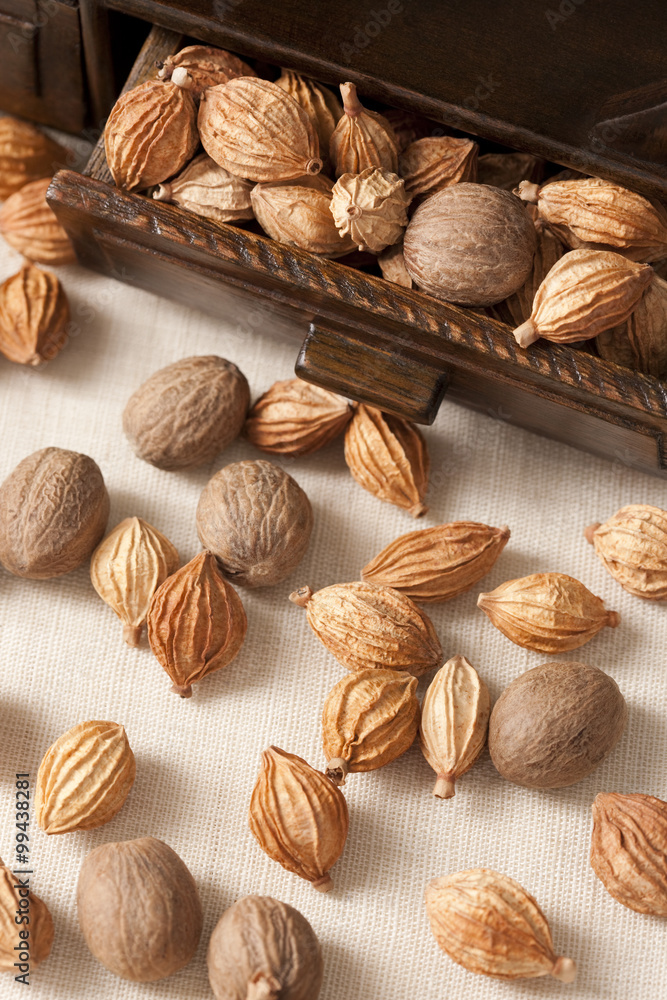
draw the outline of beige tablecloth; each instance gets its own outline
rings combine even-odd
[[[287,594],[300,585],[322,586],[357,579],[361,567],[390,540],[417,526],[407,514],[369,496],[350,478],[339,440],[311,458],[281,462],[307,492],[315,510],[315,527],[308,555],[290,579],[270,589],[242,593],[249,620],[247,640],[234,664],[198,684],[191,700],[179,700],[147,645],[135,651],[122,644],[119,622],[91,587],[87,569],[41,583],[0,575],[0,855],[14,857],[14,772],[30,772],[33,782],[42,756],[53,741],[79,720],[110,719],[123,723],[137,758],[137,781],[120,815],[99,830],[48,837],[33,822],[30,836],[33,886],[53,913],[57,933],[51,957],[31,975],[32,997],[42,1000],[210,998],[205,959],[208,936],[225,907],[246,893],[270,894],[295,906],[312,922],[326,957],[322,1000],[497,1000],[565,997],[580,1000],[655,1000],[667,996],[666,922],[630,912],[610,898],[589,867],[590,805],[597,791],[644,792],[667,798],[666,608],[632,598],[607,574],[582,536],[583,527],[634,501],[667,507],[666,483],[570,449],[505,425],[496,414],[476,415],[445,402],[434,426],[426,430],[433,470],[425,526],[464,518],[511,527],[512,539],[482,589],[532,572],[554,570],[573,574],[621,614],[622,622],[573,655],[610,672],[630,705],[627,730],[616,750],[593,775],[573,787],[543,792],[517,787],[499,778],[486,752],[447,803],[432,798],[433,775],[417,746],[384,770],[349,778],[345,791],[351,818],[349,841],[333,872],[335,889],[323,896],[267,858],[248,832],[247,808],[262,749],[273,743],[321,767],[320,714],[324,698],[344,670],[322,647]],[[55,361],[38,372],[0,361],[1,479],[27,454],[50,444],[87,453],[100,464],[111,496],[110,528],[127,515],[140,515],[170,536],[185,562],[199,551],[194,514],[200,492],[212,473],[228,462],[260,456],[249,444],[237,442],[211,466],[181,473],[159,471],[134,457],[121,431],[121,412],[131,392],[156,369],[188,355],[216,353],[240,365],[255,396],[292,373],[297,341],[287,338],[284,321],[231,299],[228,312],[214,319],[72,266],[59,271],[71,300],[78,333]],[[77,924],[75,893],[80,863],[96,844],[154,834],[172,846],[189,866],[200,888],[206,924],[197,956],[185,970],[163,982],[141,985],[120,980],[104,969],[87,950]],[[557,951],[578,961],[579,979],[570,987],[551,979],[504,983],[468,973],[438,951],[422,904],[425,882],[432,877],[483,865],[515,877],[538,899],[551,925]],[[495,698],[513,678],[547,658],[512,645],[476,607],[474,592],[429,610],[448,657],[461,652],[476,666]],[[0,251],[0,279],[16,271],[21,259],[3,247]],[[6,973],[0,977],[0,997],[22,996],[22,988]]]

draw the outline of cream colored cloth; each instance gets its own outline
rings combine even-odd
[[[29,771],[33,782],[43,753],[64,732],[80,720],[109,719],[124,724],[137,760],[137,781],[120,815],[99,830],[47,837],[33,820],[30,832],[32,885],[52,911],[57,933],[51,957],[31,974],[32,1000],[210,998],[205,959],[208,938],[223,909],[245,894],[270,894],[297,907],[309,919],[322,944],[326,968],[321,1000],[500,1000],[550,997],[583,1000],[658,1000],[667,996],[666,921],[635,914],[611,899],[588,864],[592,799],[601,790],[650,793],[667,799],[667,621],[664,607],[632,598],[608,576],[581,532],[632,501],[667,506],[667,483],[514,429],[497,419],[507,413],[474,414],[445,401],[434,426],[425,430],[432,458],[430,511],[420,522],[363,492],[346,471],[341,440],[309,458],[280,462],[308,493],[315,511],[315,527],[309,551],[299,569],[278,587],[241,593],[249,619],[247,639],[235,662],[197,685],[190,700],[178,699],[146,643],[138,651],[123,645],[119,621],[93,590],[86,567],[55,580],[31,581],[0,573],[0,855],[11,864],[14,856],[14,773]],[[446,803],[432,798],[433,774],[417,746],[383,771],[349,777],[345,790],[351,821],[347,848],[333,870],[334,891],[323,896],[265,856],[249,833],[246,813],[262,750],[273,743],[321,767],[320,714],[325,696],[344,671],[309,630],[304,612],[286,600],[298,585],[321,586],[358,579],[360,568],[392,539],[415,528],[463,518],[512,527],[512,538],[481,590],[535,571],[562,571],[577,577],[621,614],[622,621],[570,656],[604,668],[617,680],[629,704],[629,724],[619,746],[593,775],[568,789],[531,791],[500,779],[486,752]],[[215,319],[73,266],[60,269],[78,330],[65,351],[43,370],[30,371],[0,359],[0,479],[30,452],[52,445],[84,452],[99,462],[111,497],[110,527],[129,515],[140,515],[168,535],[186,562],[199,551],[194,515],[199,495],[210,476],[225,463],[262,456],[247,443],[237,442],[212,465],[188,472],[161,472],[134,457],[121,431],[121,413],[130,394],[154,371],[185,356],[216,353],[240,365],[255,398],[279,378],[291,378],[299,340],[285,336],[289,326],[260,307],[230,298],[229,310]],[[156,984],[133,984],[108,973],[89,953],[78,928],[75,899],[79,867],[86,853],[99,844],[148,835],[163,839],[182,857],[198,882],[206,918],[198,955],[184,971]],[[426,917],[422,896],[427,879],[474,867],[489,867],[512,876],[537,898],[551,925],[556,951],[576,960],[580,974],[572,987],[547,979],[505,983],[466,972],[438,950]],[[447,655],[465,654],[487,682],[494,700],[513,678],[548,658],[513,646],[476,607],[476,591],[428,609]],[[0,279],[17,271],[21,258],[3,247],[0,251]],[[0,998],[22,996],[22,989],[7,973],[0,975]]]

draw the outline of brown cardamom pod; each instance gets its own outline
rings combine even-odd
[[[358,249],[377,253],[400,240],[408,221],[407,208],[411,200],[405,189],[403,180],[396,174],[375,168],[368,168],[357,174],[346,173],[340,176],[333,189],[331,203],[331,212],[340,235],[351,239]]]
[[[8,115],[0,117],[0,200],[3,201],[30,182],[52,176],[58,168],[68,163],[68,152],[32,125]]]
[[[324,169],[328,170],[330,141],[337,124],[343,114],[343,108],[335,95],[327,88],[318,84],[311,79],[301,76],[290,70],[283,69],[280,78],[275,82],[298,102],[311,118],[318,136],[320,155],[324,163]]]
[[[596,337],[595,344],[599,355],[604,359],[659,378],[667,374],[667,282],[655,275],[634,311],[623,325],[601,333]]]
[[[53,919],[45,903],[29,888],[29,924],[17,924],[16,919],[18,914],[22,912],[25,906],[25,891],[20,895],[21,888],[17,885],[17,877],[0,859],[0,971],[17,974],[16,962],[26,963],[29,973],[48,957],[51,952],[54,936]],[[27,940],[19,935],[28,931]],[[28,979],[23,981],[30,984]]]
[[[26,263],[19,272],[6,280],[0,287],[0,352],[11,361],[34,366],[53,359],[67,343],[70,312],[67,297],[57,277],[53,274]]]
[[[269,236],[279,242],[331,258],[341,257],[354,251],[356,245],[350,236],[344,236],[338,229],[331,212],[332,198],[331,190],[303,186],[296,182],[289,184],[279,182],[274,184],[259,184],[251,189],[251,202],[255,216],[262,227]]]
[[[586,529],[585,536],[608,571],[629,593],[644,599],[660,601],[667,600],[667,512],[655,506],[634,504],[622,508],[603,524],[597,523]]]
[[[375,167],[396,174],[398,173],[398,150],[396,137],[392,127],[383,115],[366,110],[359,100],[355,84],[347,82],[340,85],[344,113],[337,125],[330,142],[330,157],[335,166],[335,172],[337,177],[347,173],[358,174],[366,169]]]
[[[226,666],[239,654],[247,629],[247,621],[241,598],[220,573],[215,556],[209,552],[203,552],[167,578],[152,598],[147,618],[148,638],[152,651],[173,682],[172,690],[184,698],[191,697],[193,684],[209,674]]]
[[[406,192],[412,197],[428,195],[459,182],[475,182],[477,178],[477,158],[479,147],[472,140],[447,136],[421,138],[410,144],[400,157],[398,173],[404,179]]]
[[[180,174],[172,180],[159,185],[152,195],[155,200],[173,203],[187,210],[220,223],[225,223],[251,219],[253,215],[250,195],[252,184],[228,172],[213,161],[207,154],[203,153],[190,162]]]
[[[0,233],[13,248],[30,260],[39,263],[57,266],[73,263],[76,259],[73,246],[66,233],[46,201],[46,193],[52,179],[48,177],[27,184],[8,198],[0,208]]]
[[[172,79],[176,70],[184,71],[191,79],[190,93],[198,100],[205,89],[225,83],[234,78],[247,76],[252,77],[256,76],[255,71],[237,56],[223,49],[199,45],[191,45],[166,58],[159,68],[157,76],[161,80]]]
[[[251,444],[267,453],[299,456],[311,454],[323,447],[343,432],[352,418],[354,408],[346,399],[316,385],[295,378],[274,383],[255,403],[251,409],[244,428],[244,435]]]

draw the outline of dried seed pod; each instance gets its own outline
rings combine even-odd
[[[419,288],[438,298],[465,305],[485,306],[499,302],[515,292],[524,284],[530,273],[536,246],[536,231],[531,219],[520,201],[514,195],[499,188],[481,184],[459,183],[435,193],[418,207],[406,230],[404,241],[405,260],[408,271]]]
[[[388,109],[383,113],[383,117],[391,125],[396,142],[399,155],[403,153],[409,145],[417,140],[433,134],[434,122],[420,115],[407,111],[395,109]],[[443,135],[445,130],[439,126],[438,134]]]
[[[30,182],[52,176],[58,168],[66,164],[68,160],[68,152],[62,147],[29,123],[7,115],[0,118],[0,200],[4,200]]]
[[[148,188],[179,172],[194,155],[199,142],[196,124],[196,107],[191,92],[171,81],[149,80],[122,94],[110,112],[104,131],[105,151],[109,169],[117,186],[128,191]]]
[[[348,82],[340,85],[344,113],[337,125],[330,142],[330,157],[335,166],[335,171],[337,178],[346,173],[358,174],[367,169],[375,167],[396,174],[398,170],[398,150],[396,137],[390,124],[384,116],[364,109],[357,95],[356,86]]]
[[[330,586],[313,593],[310,587],[303,587],[291,594],[289,599],[298,606],[306,608],[308,623],[325,647],[349,670],[362,670],[367,668],[406,671],[417,677],[441,665],[443,656],[441,645],[430,619],[409,598],[390,588],[362,582],[355,582]]]
[[[388,280],[408,288],[413,288],[413,281],[405,265],[402,241],[387,248],[378,256],[378,263],[382,272],[383,277]]]
[[[109,498],[100,469],[92,459],[85,455],[49,446],[32,454],[20,462],[0,487],[0,561],[8,571],[18,576],[34,579],[45,579],[62,575],[75,569],[86,561],[104,534],[109,512]]]
[[[289,905],[267,896],[245,896],[225,911],[216,925],[209,943],[207,959],[210,985],[217,1000],[316,1000],[320,992],[323,975],[323,960],[319,942],[311,926],[301,913]]]
[[[267,234],[278,242],[312,252],[325,257],[334,258],[346,255],[356,248],[352,239],[339,233],[331,211],[332,197],[331,191],[281,182],[276,184],[258,184],[251,190],[251,202],[255,216]]]
[[[160,80],[172,79],[176,70],[187,73],[191,81],[190,92],[198,100],[205,89],[225,83],[234,78],[248,76],[253,78],[257,74],[248,64],[235,55],[223,49],[200,45],[192,45],[181,49],[178,53],[168,56],[160,66],[157,75]],[[182,78],[177,74],[176,79]]]
[[[188,964],[195,954],[202,930],[202,909],[195,881],[181,858],[166,844],[152,836],[134,840],[101,844],[86,856],[80,870],[77,891],[77,903],[79,923],[87,945],[96,959],[117,976],[137,982],[152,982],[170,976]]]
[[[187,210],[220,223],[225,223],[251,219],[253,215],[250,195],[252,184],[230,173],[213,161],[207,154],[203,153],[190,162],[180,174],[171,181],[162,184],[152,193],[155,200],[173,203]]]
[[[54,929],[52,917],[45,903],[31,890],[18,885],[17,880],[23,876],[15,875],[0,859],[0,972],[11,972],[15,975],[27,975],[49,956],[53,945]],[[16,916],[24,910],[26,899],[29,903],[29,924],[17,923]],[[27,977],[24,982],[29,984]]]
[[[49,749],[41,761],[37,777],[35,795],[35,810],[38,823],[47,834],[60,834],[78,829],[85,830],[97,828],[109,822],[122,808],[134,783],[136,771],[135,759],[123,727],[115,722],[93,720],[77,724],[60,737]]]
[[[627,718],[627,705],[615,681],[600,669],[578,662],[548,662],[523,673],[504,690],[492,710],[489,726],[489,751],[496,769],[506,779],[523,786],[537,788],[559,788],[578,782],[593,772],[615,747],[623,732]]]
[[[514,293],[501,303],[494,307],[493,312],[501,320],[514,328],[528,320],[531,314],[536,293],[549,272],[565,253],[565,249],[558,238],[551,232],[543,226],[537,226],[537,245],[531,271],[525,283]]]
[[[365,489],[380,499],[405,509],[414,517],[421,517],[428,509],[423,502],[428,485],[429,457],[425,441],[415,425],[400,417],[382,413],[379,409],[359,404],[345,435],[345,460],[354,479]]]
[[[238,585],[250,587],[272,586],[286,578],[302,560],[308,547],[313,525],[312,509],[307,496],[295,480],[282,469],[264,460],[248,460],[228,465],[214,475],[202,492],[197,509],[197,531],[202,544],[217,556],[222,573]]]
[[[576,975],[576,966],[573,960],[556,955],[548,922],[536,901],[519,883],[507,876],[488,869],[475,869],[432,880],[427,886],[425,896],[426,907],[432,931],[439,946],[451,959],[469,971],[505,980],[512,980],[550,975],[565,983],[573,982]]]
[[[172,690],[184,698],[191,697],[193,684],[215,671],[227,666],[239,654],[247,629],[247,620],[241,599],[220,573],[215,557],[209,552],[203,552],[166,579],[153,596],[147,618],[147,632],[152,651],[173,682]]]
[[[479,157],[477,165],[477,181],[482,184],[492,185],[510,191],[517,187],[521,181],[526,180],[534,182],[541,180],[544,173],[545,160],[528,153],[515,152],[514,153],[486,154]]]
[[[667,802],[650,795],[638,794],[598,793],[592,806],[593,824],[590,859],[592,868],[611,896],[623,905],[636,912],[667,917]]]
[[[249,814],[250,829],[262,850],[286,869],[311,883],[318,891],[327,892],[334,886],[329,872],[342,853],[347,837],[349,820],[347,807],[343,794],[325,775],[313,768],[302,758],[273,746],[262,753],[262,769],[252,792]]]
[[[609,573],[631,594],[648,600],[667,601],[667,511],[651,505],[633,504],[622,508],[603,524],[595,524],[586,529],[585,535],[590,544],[594,545],[596,553]]]
[[[623,325],[601,333],[596,338],[595,343],[598,353],[602,358],[656,377],[662,377],[667,374],[667,282],[655,276],[640,300],[636,308]]]
[[[326,170],[329,166],[329,150],[331,138],[338,122],[343,115],[343,108],[335,95],[325,87],[290,70],[283,69],[280,78],[276,81],[277,85],[287,92],[304,109],[311,119],[317,133],[320,153]]]
[[[275,382],[255,403],[251,409],[244,427],[244,435],[251,444],[267,453],[288,455],[296,457],[311,454],[323,447],[343,432],[353,415],[353,407],[347,400],[327,390],[297,378]]]
[[[307,174],[318,174],[322,167],[316,130],[306,111],[288,94],[274,83],[257,78],[243,77],[209,89],[202,95],[198,120],[199,132],[204,149],[215,161],[233,174],[259,182],[295,179]]]
[[[123,413],[123,429],[138,457],[162,469],[170,470],[195,467],[211,461],[237,438],[243,426],[249,405],[249,388],[245,375],[231,362],[216,356],[196,356],[180,360],[156,372],[140,386],[130,398]]]
[[[616,253],[596,250],[575,250],[567,253],[552,267],[536,292],[530,317],[513,331],[518,344],[525,348],[541,337],[554,342],[567,343],[589,339],[606,330],[625,322],[636,307],[654,276],[650,265],[634,263]]]
[[[327,761],[326,774],[337,786],[344,785],[347,773],[372,771],[392,762],[404,753],[414,742],[419,725],[419,703],[416,696],[417,678],[406,672],[369,668],[350,673],[343,677],[327,695],[322,714],[323,748]]]
[[[538,573],[503,583],[492,592],[479,595],[477,604],[487,615],[495,627],[518,646],[546,653],[564,652],[580,647],[591,639],[605,626],[615,628],[621,620],[617,612],[605,610],[604,601],[591,593],[582,583],[567,575],[559,573]]]
[[[377,253],[400,240],[408,220],[406,211],[411,199],[406,192],[403,180],[397,174],[371,167],[357,174],[346,173],[341,175],[334,186],[331,202],[331,212],[341,237],[350,237],[359,250]]]
[[[421,138],[410,144],[400,157],[398,172],[404,180],[406,192],[412,197],[428,195],[460,182],[475,182],[477,178],[477,158],[479,147],[472,140],[447,136]]]
[[[70,311],[67,297],[57,277],[53,274],[28,263],[16,274],[7,279],[0,287],[0,352],[11,361],[34,366],[53,359],[67,343]]]
[[[123,638],[129,646],[138,646],[152,597],[164,580],[178,569],[180,562],[177,550],[163,534],[139,517],[129,517],[119,523],[98,546],[92,555],[90,571],[92,584],[103,601],[108,604],[121,620],[123,627]]]
[[[46,193],[52,179],[48,177],[27,184],[10,196],[0,209],[0,233],[11,247],[30,260],[35,262],[57,266],[73,263],[76,259],[73,246],[64,230],[46,201]]]
[[[445,663],[438,671],[428,687],[423,703],[420,730],[421,747],[425,758],[437,776],[433,795],[445,800],[455,795],[455,782],[472,767],[480,755],[486,741],[490,709],[490,697],[486,685],[465,657],[457,655]]]
[[[439,602],[449,600],[468,590],[491,570],[510,537],[509,527],[494,528],[480,523],[463,521],[437,526],[404,534],[388,545],[361,570],[361,578],[365,581],[394,588],[418,602]]]

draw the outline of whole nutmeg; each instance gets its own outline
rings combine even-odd
[[[164,470],[191,468],[209,462],[239,436],[245,420],[250,398],[247,380],[238,368],[231,362],[216,356],[197,356],[183,359],[157,371],[139,387],[130,398],[123,413],[123,429],[138,457]]]
[[[11,361],[34,366],[53,359],[67,343],[70,314],[68,299],[57,277],[53,274],[28,263],[17,273],[6,280],[0,287],[0,352]]]
[[[435,297],[463,305],[486,306],[499,302],[518,290],[529,277],[536,247],[536,232],[532,221],[522,202],[511,193],[493,186],[470,183],[458,183],[435,193],[418,207],[406,230],[404,240],[404,254],[407,270],[419,288]]]
[[[46,905],[30,888],[29,893],[29,926],[16,923],[17,916],[25,905],[25,890],[16,881],[23,876],[15,874],[0,859],[0,972],[12,972],[15,976],[20,973],[30,972],[50,955],[54,937],[54,926],[52,917]],[[16,968],[16,962],[25,963],[25,968],[20,970]],[[19,935],[29,930],[29,937],[27,941]]]
[[[30,182],[52,176],[59,167],[67,163],[68,152],[28,122],[7,115],[0,118],[0,200],[4,200]]]
[[[14,575],[36,579],[45,579],[62,575],[75,569],[86,561],[104,534],[109,513],[109,498],[100,469],[89,456],[49,446],[32,454],[20,462],[0,487],[0,562]]]
[[[152,982],[172,975],[190,962],[198,946],[202,928],[202,909],[195,881],[183,861],[168,845],[151,836],[134,840],[102,844],[87,855],[81,867],[77,889],[77,903],[79,923],[88,948],[103,965],[117,976],[137,982]]]
[[[197,531],[202,544],[216,556],[223,574],[237,585],[251,587],[271,586],[285,579],[301,561],[307,549],[313,525],[313,513],[308,497],[292,477],[282,469],[265,460],[248,460],[228,465],[214,475],[202,492],[197,509]]]
[[[578,782],[594,771],[613,749],[622,735],[627,720],[627,705],[615,681],[598,668],[578,662],[549,662],[519,676],[505,689],[492,710],[489,726],[489,750],[493,763],[503,777],[520,785],[537,788],[558,788]]]
[[[29,183],[9,197],[0,208],[0,233],[11,247],[30,260],[35,262],[57,266],[73,263],[76,259],[73,245],[46,200],[46,193],[51,181],[50,176]]]

